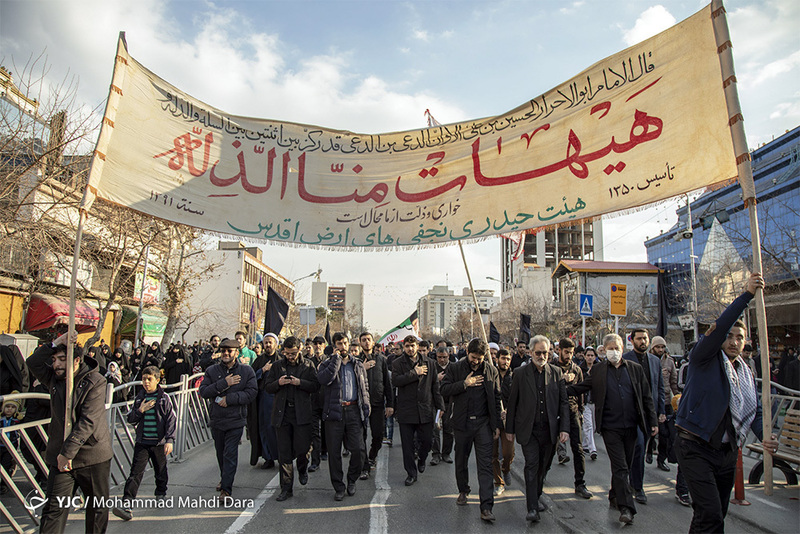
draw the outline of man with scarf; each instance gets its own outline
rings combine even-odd
[[[738,319],[758,290],[764,288],[764,280],[760,273],[752,273],[747,283],[746,291],[733,302],[699,340],[690,354],[688,376],[679,407],[676,420],[677,436],[675,445],[679,466],[687,484],[692,500],[694,512],[689,532],[723,532],[731,492],[734,482],[738,450],[744,443],[750,429],[763,441],[764,452],[774,454],[778,446],[775,435],[763,440],[761,406],[751,370],[741,357],[747,333],[743,322]]]
[[[269,469],[275,466],[275,462],[278,458],[278,447],[276,431],[271,422],[271,417],[274,401],[274,394],[267,392],[265,388],[265,380],[272,366],[277,359],[278,337],[273,333],[267,333],[262,342],[265,351],[250,363],[254,370],[258,384],[258,394],[256,400],[249,405],[247,420],[247,429],[251,444],[250,464],[254,466],[258,463],[258,457],[264,457],[262,469]]]

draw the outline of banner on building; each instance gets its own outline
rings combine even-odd
[[[401,132],[368,134],[228,114],[194,98],[153,73],[129,55],[123,35],[119,43],[112,86],[89,182],[89,191],[106,200],[163,219],[240,237],[330,248],[371,249],[445,243],[576,221],[611,212],[634,208],[737,177],[737,173],[710,6],[664,32],[596,63],[570,80],[508,112],[492,117]],[[487,79],[486,86],[503,81]]]
[[[381,345],[386,345],[390,343],[395,343],[402,340],[409,335],[413,335],[419,338],[419,331],[418,312],[414,311],[407,319],[380,338],[378,343]]]

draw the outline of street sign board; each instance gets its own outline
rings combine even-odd
[[[579,312],[580,316],[587,317],[592,317],[593,313],[593,295],[585,294],[579,294]]]
[[[311,325],[316,324],[316,309],[312,306],[305,306],[299,308],[300,320],[300,325]]]
[[[615,316],[627,316],[627,288],[626,284],[620,284],[610,283],[610,307],[609,314]]]
[[[694,325],[694,318],[692,314],[683,314],[678,316],[679,322],[682,330],[692,330]]]

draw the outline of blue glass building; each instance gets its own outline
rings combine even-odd
[[[767,284],[765,294],[770,348],[780,351],[785,347],[800,345],[800,252],[797,247],[800,230],[800,126],[751,152],[752,158],[762,252],[763,273]],[[724,269],[732,256],[748,270],[752,267],[752,252],[748,209],[743,205],[741,189],[737,183],[703,193],[691,203],[691,228],[696,266],[714,264],[718,270]],[[669,313],[675,326],[677,315],[692,313],[692,292],[690,262],[690,240],[683,237],[688,229],[687,208],[684,204],[677,211],[679,221],[668,231],[645,242],[649,262],[664,270],[664,279]],[[730,250],[726,261],[713,263],[705,260],[719,248],[720,241]],[[704,316],[703,307],[699,305],[698,323],[710,324],[716,317]],[[708,298],[708,290],[698,279],[698,301]],[[751,324],[756,325],[753,311]]]

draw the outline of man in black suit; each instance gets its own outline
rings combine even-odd
[[[634,460],[634,450],[639,430],[653,437],[658,431],[658,424],[650,388],[642,366],[635,362],[622,358],[623,339],[616,334],[608,334],[603,340],[607,360],[596,364],[591,373],[582,383],[567,387],[568,395],[579,395],[591,391],[596,407],[596,425],[603,437],[611,465],[612,478],[609,496],[610,505],[620,511],[620,523],[631,524],[636,511],[633,490],[628,477]]]
[[[473,444],[475,448],[479,487],[481,519],[488,522],[494,522],[495,518],[492,512],[493,498],[492,444],[499,436],[502,425],[501,418],[501,393],[497,368],[484,361],[488,354],[488,347],[485,341],[474,338],[468,345],[466,358],[448,366],[441,386],[441,392],[444,397],[450,397],[453,404],[452,411],[452,420],[455,438],[455,472],[459,495],[456,504],[467,505],[467,496],[470,492],[468,469],[468,460]]]
[[[506,418],[506,439],[513,442],[515,435],[522,449],[525,460],[524,472],[526,488],[525,492],[528,512],[526,519],[533,522],[540,521],[540,512],[545,510],[546,506],[540,500],[543,482],[552,459],[556,441],[565,442],[569,436],[569,407],[567,394],[561,370],[547,362],[550,348],[550,340],[544,336],[538,335],[531,340],[532,348],[532,363],[521,367],[514,371]]]
[[[301,341],[295,337],[289,337],[284,340],[283,349],[283,358],[276,361],[265,380],[265,391],[275,395],[271,417],[271,421],[277,432],[281,492],[276,500],[284,501],[293,495],[293,463],[296,458],[298,475],[301,486],[308,482],[308,458],[311,445],[312,397],[320,388],[315,368],[311,361],[299,355]]]

